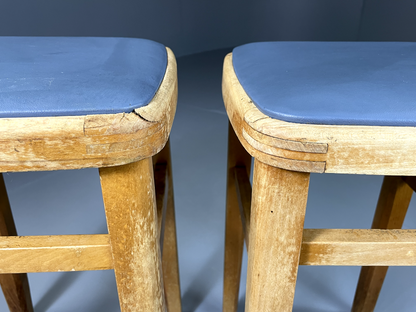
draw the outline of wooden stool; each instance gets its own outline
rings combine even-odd
[[[0,179],[0,277],[0,283],[11,311],[33,311],[26,273],[114,269],[120,303],[122,311],[166,311],[181,311],[172,178],[168,139],[175,113],[177,97],[177,78],[175,57],[169,49],[157,43],[144,39],[96,38],[2,37],[0,44],[0,172],[75,169],[94,167],[99,169],[109,235],[75,235],[14,237],[17,235],[3,179]]]
[[[400,230],[413,192],[415,188],[416,162],[414,155],[416,147],[416,87],[416,43],[316,42],[271,42],[250,44],[235,48],[225,59],[223,77],[223,97],[231,126],[229,132],[226,230],[223,311],[236,311],[244,238],[248,249],[248,271],[246,297],[246,311],[292,311],[298,265],[320,265],[363,266],[352,311],[373,311],[388,266],[416,266],[416,230]],[[321,173],[368,174],[385,176],[371,230],[303,229],[310,172]],[[250,184],[251,156],[254,158],[253,190]]]

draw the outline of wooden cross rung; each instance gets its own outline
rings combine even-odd
[[[317,265],[322,266],[326,265],[337,266],[416,266],[416,230],[377,230],[373,229],[369,230],[355,229],[304,229],[299,265]],[[250,222],[251,206],[251,186],[245,167],[235,167],[235,179],[237,195],[239,203],[245,238],[247,249],[249,245]],[[404,180],[407,182],[413,182],[413,177]]]
[[[101,235],[67,235],[45,236],[10,236],[0,237],[0,273],[18,273],[41,272],[77,271],[94,270],[104,270],[113,269],[113,263],[108,233]]]
[[[303,232],[303,237],[300,261],[300,265],[326,265],[349,266],[416,266],[416,230],[389,230],[333,229],[305,229]]]
[[[113,264],[109,234],[103,234],[101,235],[65,235],[43,236],[0,236],[0,274],[42,272],[80,271],[95,270],[104,270],[113,269]],[[158,225],[158,229],[163,244],[164,221],[166,212],[167,190],[166,180],[167,170],[166,164],[158,165],[157,163],[155,172],[157,193]]]

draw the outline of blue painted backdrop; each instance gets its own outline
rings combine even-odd
[[[232,46],[252,41],[269,40],[393,40],[416,41],[416,1],[412,0],[249,0],[100,0],[53,0],[21,1],[0,0],[0,35],[90,36],[143,37],[162,42],[172,48],[178,56]]]

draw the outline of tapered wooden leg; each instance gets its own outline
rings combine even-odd
[[[166,300],[166,304],[169,312],[181,312],[181,300],[180,281],[178,259],[177,238],[176,231],[175,212],[174,201],[173,180],[170,147],[170,143],[169,140],[162,151],[154,157],[154,164],[166,164],[167,168],[167,183],[168,187],[167,198],[167,203],[164,227],[163,251],[162,258],[162,263],[164,282]]]
[[[164,296],[158,229],[157,222],[153,168],[152,159],[148,158],[137,162],[121,166],[100,169],[101,184],[113,257],[115,274],[120,302],[121,312],[132,311],[166,311]]]
[[[413,191],[400,177],[385,176],[379,198],[372,226],[372,229],[401,229],[412,195]],[[369,312],[374,310],[387,271],[389,267],[362,267],[359,279],[352,309],[353,312]]]
[[[250,231],[249,236],[250,243],[248,253],[248,273],[246,299],[246,311],[252,312],[257,311],[267,312],[277,311],[281,312],[292,311],[298,268],[309,183],[309,173],[292,172],[270,166],[255,160],[254,171]]]
[[[235,180],[234,167],[240,166],[245,168],[250,176],[251,164],[251,156],[245,150],[239,141],[231,125],[229,123],[228,144],[227,184],[226,211],[225,255],[224,266],[223,312],[233,312],[237,311],[238,298],[240,281],[243,247],[244,249],[244,236],[239,207],[235,184]]]
[[[0,284],[7,303],[11,312],[32,312],[33,308],[31,300],[30,292],[27,275],[25,274],[0,274]],[[16,236],[17,233],[11,210],[3,177],[4,176],[0,175],[0,236]]]

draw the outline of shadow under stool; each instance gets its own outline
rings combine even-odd
[[[400,230],[412,195],[416,187],[416,70],[416,44],[393,42],[269,42],[248,44],[236,48],[225,58],[223,74],[223,97],[230,123],[228,150],[227,199],[223,311],[236,311],[244,240],[248,249],[248,269],[245,311],[292,311],[298,269],[298,265],[313,265],[362,266],[352,311],[373,311],[385,276],[389,266],[416,266],[416,230]],[[371,229],[304,229],[310,172],[379,175],[385,175]],[[253,188],[250,183],[251,157],[254,157]]]
[[[95,235],[17,236],[3,178],[0,180],[0,284],[11,311],[33,311],[27,277],[25,273],[114,269],[121,311],[181,311],[171,162],[168,140],[176,109],[177,93],[176,60],[170,49],[149,40],[118,38],[12,37],[0,37],[0,172],[11,172],[99,168],[102,191],[109,234]]]

